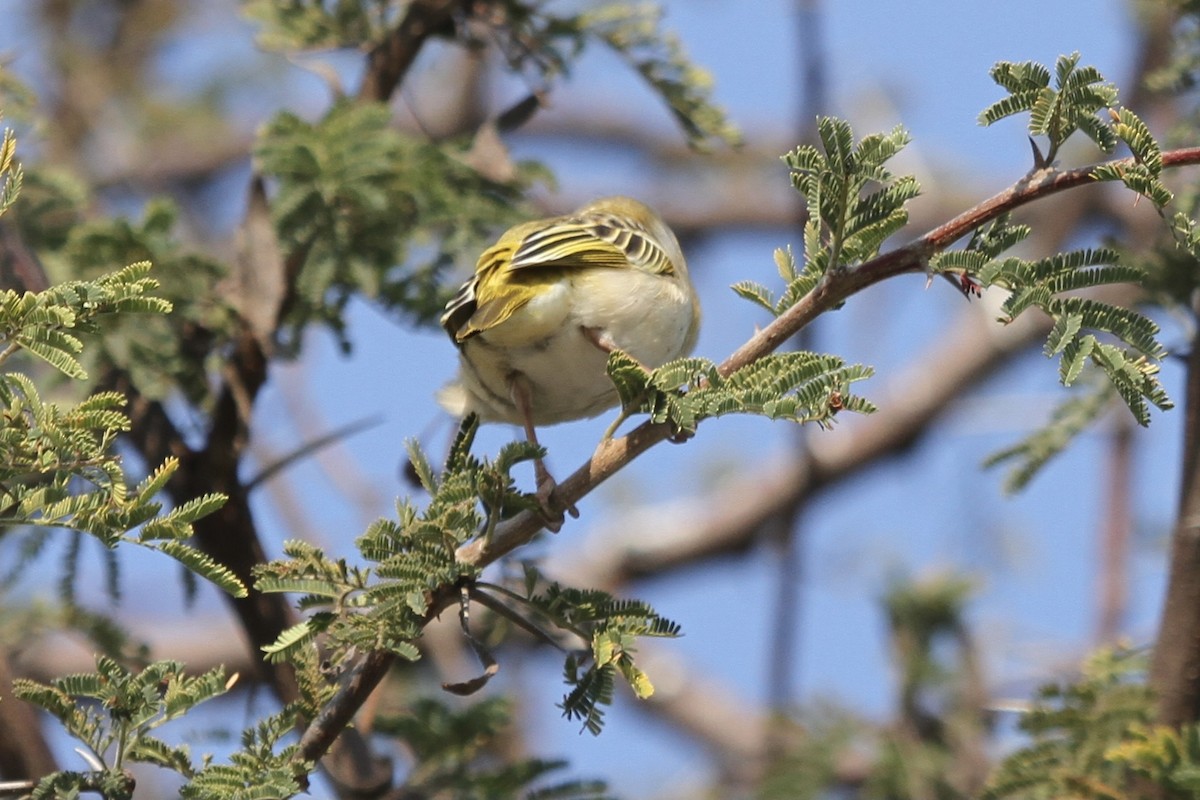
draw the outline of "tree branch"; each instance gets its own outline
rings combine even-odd
[[[1150,671],[1150,683],[1157,697],[1157,719],[1160,723],[1177,727],[1200,718],[1200,636],[1195,635],[1200,629],[1200,330],[1193,334],[1187,359],[1183,451],[1178,517],[1172,534],[1167,588]],[[1193,320],[1200,319],[1200,299],[1193,308]]]
[[[43,734],[38,715],[33,706],[23,702],[13,702],[12,680],[7,653],[0,653],[0,687],[7,702],[0,702],[0,776],[10,780],[35,780],[60,769]]]
[[[980,226],[1029,203],[1072,188],[1094,183],[1094,165],[1064,171],[1040,170],[931,231],[910,244],[877,257],[852,269],[831,272],[815,289],[730,355],[717,369],[724,377],[772,352],[820,315],[868,286],[903,273],[923,270],[930,256],[945,249]],[[670,436],[669,425],[645,422],[623,437],[602,441],[589,461],[559,485],[555,496],[562,507],[573,505],[643,452]],[[544,526],[540,514],[524,512],[498,526],[489,539],[479,538],[459,547],[458,560],[477,565],[488,564],[530,540]],[[1171,151],[1163,154],[1164,167],[1175,167],[1200,163],[1200,147]],[[1109,163],[1131,166],[1135,159],[1126,157]]]
[[[722,487],[704,501],[670,502],[630,514],[595,535],[596,545],[579,549],[569,561],[555,567],[554,574],[568,583],[614,589],[636,578],[660,574],[700,561],[745,550],[758,540],[761,526],[787,508],[855,475],[864,467],[913,446],[951,406],[954,398],[1009,362],[1050,329],[1047,319],[1029,314],[1002,328],[984,313],[972,310],[943,338],[893,382],[894,388],[878,399],[879,410],[850,427],[810,439],[805,450],[781,463],[775,461]],[[663,531],[662,519],[672,519],[671,535],[643,536],[645,530]],[[1115,292],[1103,299],[1117,300]]]
[[[862,289],[896,275],[923,270],[930,256],[948,247],[978,227],[1026,204],[1072,188],[1092,183],[1092,166],[1063,171],[1039,170],[907,245],[849,270],[831,272],[821,284],[728,357],[718,368],[724,377],[774,351],[815,318]],[[299,759],[318,760],[382,679],[396,657],[388,651],[373,651],[367,655],[306,731],[300,742]],[[578,501],[642,453],[670,436],[669,425],[645,422],[623,437],[602,441],[589,461],[559,485],[555,498],[564,507]],[[478,566],[488,565],[527,542],[545,526],[539,513],[524,512],[498,526],[489,537],[480,537],[458,548],[458,561]],[[458,601],[456,588],[450,585],[433,591],[426,617],[427,622]],[[1200,163],[1200,147],[1163,153],[1164,166],[1173,167]],[[1110,163],[1132,165],[1132,157]]]
[[[464,6],[463,0],[413,0],[409,5],[404,17],[388,37],[373,48],[367,56],[367,70],[358,93],[358,100],[385,102],[390,98],[412,64],[427,38],[443,28],[451,22],[454,11]]]

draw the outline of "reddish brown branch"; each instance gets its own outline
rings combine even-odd
[[[861,289],[900,274],[923,270],[930,255],[945,249],[976,228],[1015,209],[1059,192],[1093,182],[1092,166],[1060,172],[1041,170],[940,226],[906,246],[880,256],[853,269],[829,274],[824,282],[731,355],[718,368],[724,376],[774,351],[823,312],[836,306]],[[318,760],[389,670],[395,656],[389,653],[374,652],[369,654],[305,733],[301,741],[300,758]],[[556,498],[563,506],[575,503],[642,453],[670,436],[669,426],[647,422],[622,437],[601,442],[589,461],[558,486]],[[530,540],[543,526],[542,516],[526,511],[497,527],[489,538],[480,537],[458,548],[458,561],[479,566],[490,564]],[[1200,147],[1164,153],[1164,165],[1172,167],[1200,163]],[[448,589],[434,595],[427,618],[431,619],[454,602],[456,595]],[[1122,159],[1112,163],[1133,164],[1132,159]]]
[[[429,36],[445,28],[451,22],[454,11],[464,5],[463,0],[416,0],[410,3],[403,19],[390,34],[370,51],[367,57],[367,70],[358,94],[359,100],[386,102],[402,80]]]
[[[0,703],[0,729],[5,735],[0,737],[0,776],[8,780],[35,780],[56,771],[58,766],[42,731],[38,715],[33,706],[23,702],[14,702],[11,675],[7,656],[0,653],[0,689],[3,699]]]
[[[1029,203],[1072,188],[1094,183],[1093,166],[1058,172],[1047,170],[1036,172],[903,247],[880,256],[850,270],[828,273],[826,280],[728,357],[718,368],[725,377],[775,350],[825,311],[836,306],[864,288],[900,274],[923,270],[930,256],[945,249],[980,226]],[[562,506],[571,506],[643,452],[670,436],[669,425],[648,423],[640,425],[624,437],[603,441],[585,465],[560,484],[556,496]],[[490,539],[477,539],[458,549],[459,560],[475,564],[488,564],[526,542],[543,527],[540,515],[527,511],[497,527]],[[1200,147],[1171,151],[1163,155],[1164,166],[1173,167],[1200,163]],[[1119,165],[1133,165],[1132,158],[1110,162]]]
[[[1158,697],[1157,718],[1160,723],[1176,727],[1200,719],[1200,332],[1192,337],[1186,372],[1184,445],[1178,518],[1172,535],[1167,589],[1150,674],[1150,682]],[[1200,319],[1200,303],[1193,310],[1195,318]]]

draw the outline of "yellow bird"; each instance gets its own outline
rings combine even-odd
[[[679,243],[670,229],[651,208],[632,198],[617,196],[596,200],[572,214],[515,225],[479,257],[474,274],[448,303],[440,322],[459,349],[460,368],[456,379],[441,390],[437,399],[445,409],[459,417],[474,411],[482,420],[522,424],[529,442],[537,443],[535,427],[593,416],[618,404],[618,395],[606,372],[607,355],[618,348],[650,370],[691,352],[699,331],[700,307]],[[535,462],[539,498],[545,508],[556,484],[540,459]]]

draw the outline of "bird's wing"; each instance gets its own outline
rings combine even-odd
[[[519,270],[535,267],[581,268],[590,267],[624,268],[629,266],[649,272],[666,275],[673,274],[675,270],[665,250],[652,238],[641,224],[628,217],[605,213],[591,213],[575,217],[564,218],[531,232],[524,237],[513,254],[508,269]]]
[[[562,217],[545,224],[528,223],[509,232],[480,256],[474,276],[465,283],[447,305],[440,323],[457,343],[502,323],[539,293],[539,285],[560,281],[564,270],[589,268],[634,268],[657,274],[672,275],[676,271],[667,253],[636,220],[625,216],[606,213],[590,213],[572,217]]]

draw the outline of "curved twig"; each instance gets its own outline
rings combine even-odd
[[[774,351],[826,310],[834,307],[862,289],[896,275],[923,270],[930,256],[947,248],[977,228],[1017,208],[1056,193],[1096,182],[1092,176],[1096,165],[1061,171],[1039,170],[901,248],[886,253],[850,270],[832,273],[808,295],[741,346],[718,367],[724,377]],[[670,436],[669,425],[646,422],[621,438],[602,441],[588,462],[559,485],[555,497],[562,505],[573,505],[647,449]],[[539,514],[524,512],[497,527],[490,538],[473,540],[457,550],[459,561],[485,566],[530,540],[543,526]],[[1200,147],[1170,151],[1163,154],[1164,168],[1200,164]],[[1108,162],[1117,165],[1134,165],[1133,157]]]
[[[1061,171],[1039,170],[906,245],[849,270],[833,272],[820,285],[730,355],[718,368],[724,377],[774,351],[822,313],[834,307],[862,289],[896,275],[923,270],[929,258],[981,226],[1017,208],[1059,192],[1095,182],[1092,175],[1096,165]],[[298,757],[313,761],[321,757],[389,669],[395,657],[389,652],[373,651],[353,671],[350,678],[322,710],[301,739]],[[645,451],[671,435],[669,425],[645,422],[623,437],[601,441],[590,459],[557,487],[555,498],[562,505],[574,504]],[[489,537],[476,538],[457,549],[459,562],[480,566],[488,565],[527,542],[545,526],[542,515],[532,512],[523,512],[496,527]],[[1163,154],[1164,168],[1200,164],[1200,147],[1170,151]],[[458,600],[454,586],[434,592],[425,619],[431,620]],[[1118,165],[1133,165],[1133,157],[1107,162]]]

